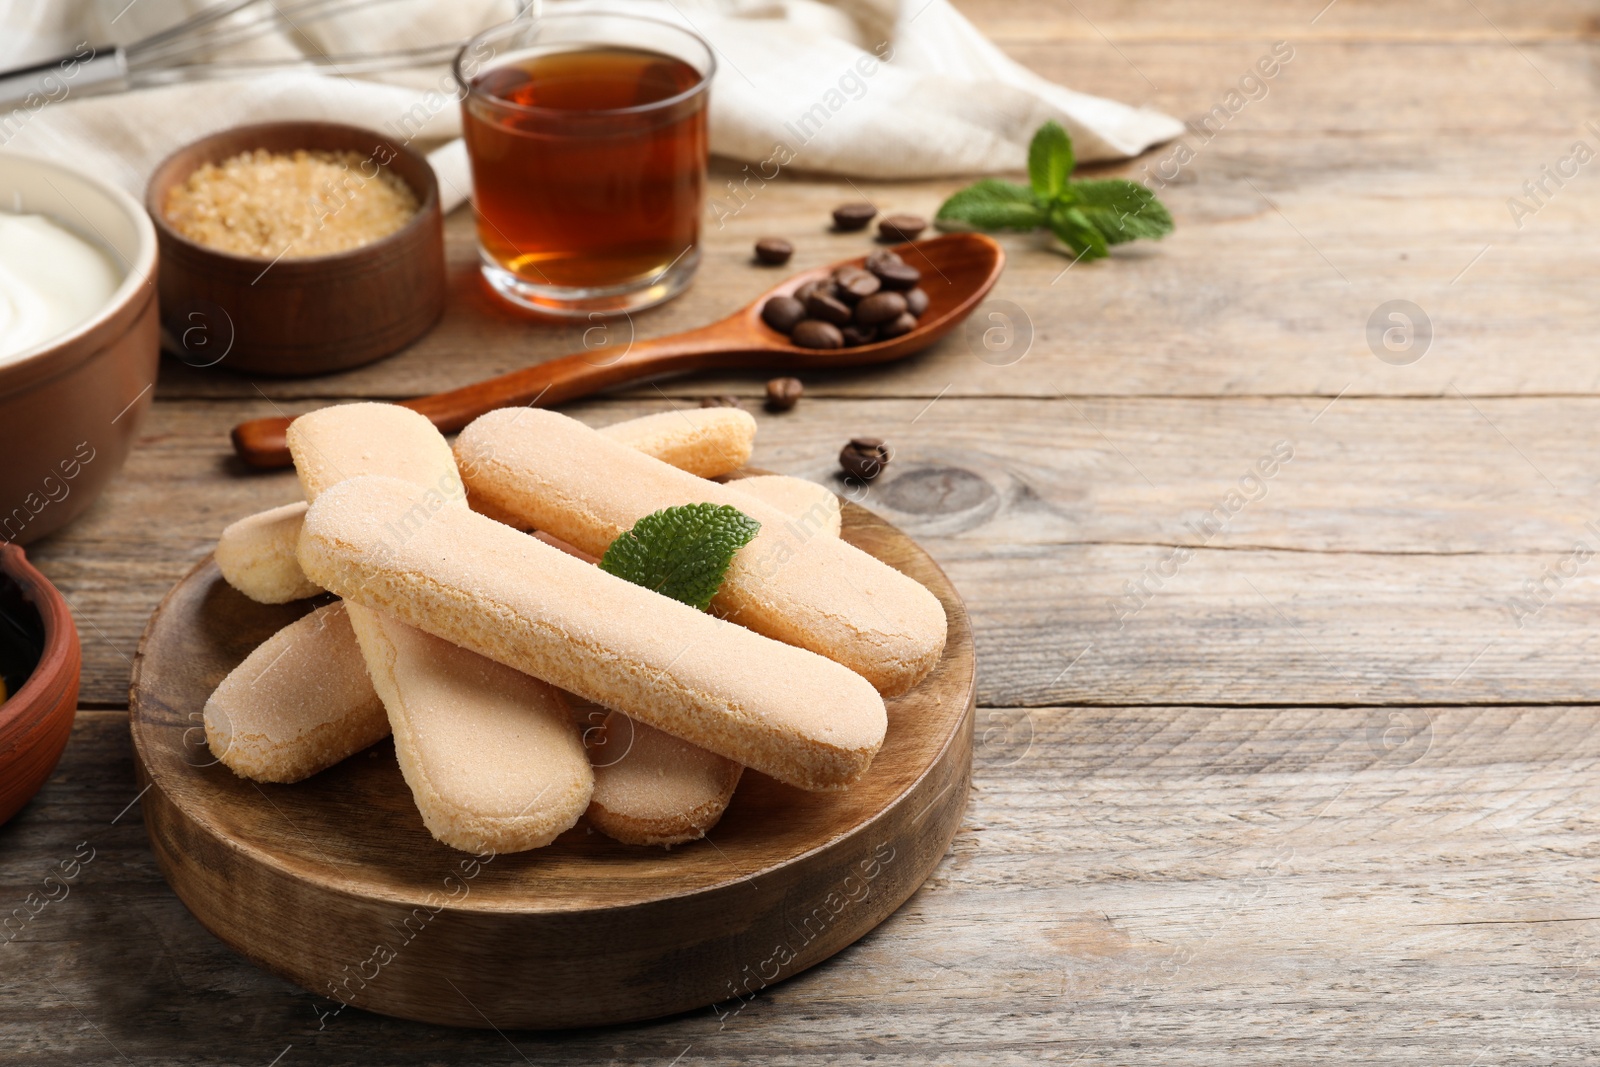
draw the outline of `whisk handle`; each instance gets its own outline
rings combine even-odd
[[[130,87],[127,55],[121,47],[96,48],[84,42],[71,53],[24,67],[0,72],[0,110],[8,112],[0,126],[0,143],[11,138],[19,124],[49,104],[73,97],[123,91]]]

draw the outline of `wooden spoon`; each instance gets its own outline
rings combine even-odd
[[[948,334],[976,308],[997,281],[1004,264],[1004,251],[993,239],[978,233],[957,233],[897,246],[893,249],[922,272],[921,287],[929,294],[929,305],[914,330],[895,338],[850,348],[823,350],[801,348],[760,320],[760,309],[772,296],[785,295],[846,265],[862,266],[865,256],[795,274],[735,314],[701,328],[660,338],[636,341],[614,357],[605,349],[568,355],[448,392],[401,402],[428,417],[443,433],[455,432],[491,409],[514,405],[551,406],[640,380],[714,369],[830,370],[888,362],[912,355]],[[266,469],[291,465],[286,439],[289,418],[275,417],[241,422],[232,432],[233,447],[249,466]]]

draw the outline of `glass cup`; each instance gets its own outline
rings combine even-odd
[[[706,108],[715,61],[710,46],[698,35],[665,21],[627,14],[575,13],[519,19],[494,28],[467,42],[455,59],[454,72],[462,91],[464,135],[471,166],[482,273],[493,289],[516,305],[547,313],[576,316],[633,311],[669,300],[687,286],[699,262],[699,238],[708,154]]]

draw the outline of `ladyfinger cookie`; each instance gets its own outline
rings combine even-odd
[[[753,496],[786,513],[793,521],[817,523],[820,530],[836,537],[840,535],[842,528],[842,506],[840,498],[826,487],[802,478],[783,475],[757,475],[728,482],[726,487],[736,492]]]
[[[767,637],[817,652],[864,676],[884,695],[902,694],[920,681],[937,662],[945,644],[946,621],[940,602],[919,583],[838,538],[826,535],[826,514],[820,506],[805,520],[791,520],[783,511],[624,447],[568,417],[546,410],[492,411],[470,424],[456,440],[457,459],[476,497],[596,556],[646,515],[668,507],[703,502],[735,506],[760,523],[760,532],[735,556],[712,609]]]
[[[702,838],[715,826],[731,801],[743,771],[743,766],[617,712],[602,713],[601,721],[584,732],[595,771],[595,791],[585,820],[613,840],[632,845],[670,846]],[[842,519],[839,498],[824,487],[803,479],[778,474],[742,478],[728,484],[739,492],[759,497],[799,520],[818,504],[832,517],[828,532],[837,537]],[[573,547],[557,541],[554,546],[577,554]]]
[[[207,736],[219,758],[242,776],[269,782],[295,782],[325,769],[390,734],[389,719],[373,686],[341,601],[317,611],[272,636],[234,672],[242,678],[255,679],[264,663],[288,669],[273,670],[269,683],[221,686],[208,707]],[[623,774],[596,770],[590,822],[624,843],[669,844],[699,836],[719,819],[742,769],[739,765],[621,716],[622,720],[653,739],[636,750]],[[664,803],[642,807],[630,786],[651,766],[671,780],[657,795]],[[233,755],[230,719],[238,722],[248,736]],[[753,482],[805,482],[780,475],[734,482],[741,489]],[[296,537],[307,505],[300,503],[279,510],[294,511]],[[797,488],[774,494],[802,502],[805,492]],[[603,722],[590,727],[594,737],[606,735]],[[463,651],[477,662],[504,670],[493,662]],[[627,797],[612,798],[611,788],[629,790]],[[303,576],[297,558],[291,557],[295,574]],[[292,645],[293,657],[282,655]],[[560,542],[564,551],[578,551]]]
[[[323,490],[308,512],[300,543],[300,562],[311,579],[351,601],[382,612],[800,788],[827,789],[848,785],[863,773],[883,741],[887,718],[882,699],[866,680],[822,656],[776,641],[625,581],[491,519],[453,505],[409,482],[362,476]]]
[[[245,517],[225,528],[213,554],[223,577],[231,586],[255,601],[272,604],[284,603],[317,595],[323,591],[308,580],[299,566],[295,553],[301,525],[307,505],[303,500]]]
[[[292,420],[285,436],[306,500],[313,503],[321,491],[346,479],[364,475],[384,475],[426,486],[454,502],[465,503],[465,491],[450,446],[441,433],[421,414],[395,404],[364,402],[325,407]]]
[[[675,410],[629,420],[607,427],[600,431],[613,441],[687,472],[705,478],[719,477],[741,468],[751,456],[757,423],[749,413],[737,408],[715,407]]]
[[[389,712],[398,762],[427,828],[438,841],[464,851],[514,852],[543,846],[575,824],[589,806],[595,781],[562,695],[547,684],[390,618],[363,609],[350,615],[373,685]]]
[[[411,630],[402,621],[371,611],[357,600],[348,609],[371,683],[383,701],[394,734],[397,760],[426,826],[442,843],[467,850],[519,851],[543,846],[582,816],[593,788],[592,770],[560,696],[542,684]],[[287,439],[305,494],[311,502],[351,475],[392,471],[403,475],[429,507],[467,514],[465,495],[447,442],[425,417],[395,405],[364,403],[325,408],[293,421]]]
[[[720,477],[738,469],[749,459],[757,424],[747,412],[729,407],[674,411],[627,420],[602,428],[599,432],[621,443],[703,477]],[[225,580],[243,594],[262,603],[281,603],[316,595],[323,591],[306,579],[294,554],[306,504],[301,502],[249,516],[226,528],[214,553]],[[491,505],[468,498],[474,508],[509,525],[518,525],[516,517],[496,512]]]
[[[238,775],[259,781],[285,783],[300,781],[381,740],[390,730],[384,707],[374,691],[344,604],[340,601],[312,611],[267,639],[228,675],[207,700],[203,712],[206,739],[214,756]]]
[[[591,825],[613,839],[626,844],[669,846],[703,838],[721,817],[733,795],[744,769],[740,764],[614,711],[607,713],[598,727],[585,731],[595,776],[595,790],[585,818]]]

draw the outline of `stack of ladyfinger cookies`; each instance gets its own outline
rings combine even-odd
[[[756,422],[739,408],[672,411],[595,430],[554,412],[525,408],[492,411],[465,428],[453,448],[424,417],[397,405],[359,403],[323,409],[292,422],[288,441],[306,500],[242,519],[224,530],[214,555],[225,581],[251,599],[274,604],[331,593],[338,596],[267,639],[220,683],[204,707],[207,742],[218,760],[246,779],[290,784],[317,773],[391,734],[400,768],[426,826],[439,841],[462,850],[508,852],[542,847],[581,820],[624,844],[671,845],[701,838],[719,820],[747,766],[804,790],[844,789],[866,772],[886,733],[885,697],[907,692],[933,668],[943,652],[947,622],[938,600],[918,583],[840,539],[839,499],[819,485],[777,475],[712,482],[740,468],[751,454]],[[733,506],[761,525],[735,555],[708,613],[622,579],[593,565],[612,542],[654,511],[698,502]]]

